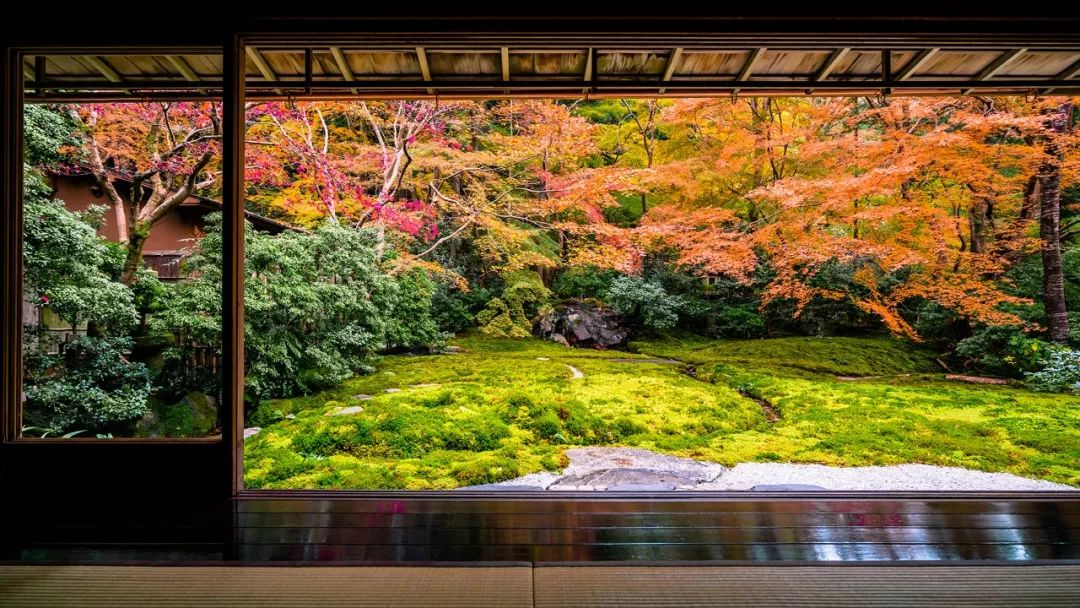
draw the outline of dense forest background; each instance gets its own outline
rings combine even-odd
[[[1080,388],[1080,197],[1079,110],[1069,98],[972,98],[815,98],[442,102],[320,102],[251,104],[247,112],[247,208],[296,227],[278,236],[246,231],[246,354],[248,393],[252,406],[266,399],[313,393],[366,371],[380,353],[441,349],[448,336],[474,328],[490,336],[521,337],[539,334],[578,346],[617,347],[634,337],[685,332],[715,338],[888,334],[932,347],[949,370],[1019,379],[1040,390],[1067,391]],[[193,403],[219,392],[216,372],[198,367],[194,353],[220,345],[221,234],[213,221],[184,264],[186,280],[166,286],[141,265],[142,248],[153,225],[191,194],[219,195],[220,106],[208,103],[31,106],[26,109],[25,297],[88,332],[56,352],[43,347],[43,333],[28,327],[25,413],[28,433],[206,434],[214,431],[214,415]],[[75,215],[52,199],[45,175],[75,169],[92,173],[122,219],[121,243],[107,243],[94,234],[103,211]],[[121,197],[120,182],[137,195]]]

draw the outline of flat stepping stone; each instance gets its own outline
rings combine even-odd
[[[337,408],[323,415],[327,416],[350,415],[360,413],[364,411],[364,407],[358,406],[352,406],[341,408]]]
[[[572,379],[578,379],[586,377],[581,371],[574,367],[567,364],[566,363],[566,367],[571,371],[572,375]]]
[[[609,362],[637,364],[654,364],[677,365],[681,365],[684,363],[678,360],[662,358],[613,358],[605,360]]]
[[[396,393],[401,392],[401,389],[397,388],[388,388],[383,390],[386,393]]]
[[[575,475],[565,476],[549,486],[550,490],[593,491],[610,491],[622,488],[648,488],[648,491],[675,490],[678,486],[696,483],[693,478],[670,472],[659,472],[654,470],[633,468],[616,468],[590,472],[583,475]]]
[[[816,491],[827,490],[827,488],[818,485],[808,484],[761,484],[752,486],[751,491],[763,491],[767,492],[780,491]]]
[[[243,438],[246,439],[252,437],[256,435],[261,431],[261,427],[251,427],[249,428],[245,428],[243,432]]]
[[[1001,385],[1007,385],[1009,380],[1002,378],[954,374],[946,374],[945,379],[947,380],[978,384]]]
[[[483,485],[467,486],[453,489],[456,491],[485,491],[506,492],[529,491],[538,491],[542,492],[546,488],[539,486],[496,484],[481,484]]]
[[[682,488],[686,489],[686,486],[677,487],[666,484],[625,484],[621,485],[607,487],[607,491],[618,492],[655,492],[670,491]]]
[[[418,384],[410,384],[409,387],[412,388],[426,388],[439,387],[442,385],[439,383],[422,383]]]
[[[373,396],[369,394],[355,394],[357,395],[353,395],[353,399],[361,401],[366,400],[373,398]]]
[[[537,357],[536,359],[540,361],[548,361],[551,359],[548,357]]]
[[[684,480],[673,485],[691,485],[717,480],[726,469],[723,465],[656,453],[642,448],[609,447],[568,448],[566,455],[570,462],[563,473],[567,476],[582,476],[593,472],[614,469],[641,469],[660,474],[671,474]]]

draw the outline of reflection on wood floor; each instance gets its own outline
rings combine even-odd
[[[7,560],[113,562],[125,561],[358,562],[496,561],[551,562],[574,561],[705,561],[760,562],[789,561],[971,560],[986,561],[1080,560],[1080,499],[767,499],[663,498],[546,499],[542,498],[472,499],[306,497],[299,495],[244,498],[207,510],[178,509],[172,512],[70,511],[62,517],[53,512],[48,523],[23,513],[24,522],[5,533],[4,556]]]

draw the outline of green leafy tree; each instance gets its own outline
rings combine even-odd
[[[376,231],[325,224],[308,233],[292,231],[273,236],[256,232],[248,225],[245,229],[245,354],[247,387],[251,395],[258,399],[307,393],[341,383],[359,371],[368,370],[371,357],[387,348],[410,349],[438,343],[443,339],[430,315],[431,289],[427,280],[410,271],[396,278],[383,269],[376,257],[377,237]],[[221,274],[222,242],[220,216],[211,218],[208,231],[183,266],[188,278],[176,284],[162,311],[152,318],[153,327],[177,333],[181,345],[170,352],[172,359],[182,359],[194,348],[220,345],[221,322]]]
[[[93,335],[83,336],[58,346],[41,325],[25,326],[24,371],[24,424],[54,435],[72,431],[99,432],[121,428],[146,412],[150,389],[149,372],[144,364],[129,361],[126,354],[132,347],[127,335],[137,319],[133,291],[117,280],[124,255],[95,234],[102,215],[100,208],[77,214],[67,210],[62,201],[50,199],[51,191],[40,168],[61,161],[60,150],[69,143],[70,125],[63,116],[43,107],[33,105],[25,109],[23,263],[23,293],[25,301],[41,310],[49,309],[74,329],[87,322]]]

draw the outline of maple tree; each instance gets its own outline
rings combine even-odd
[[[221,121],[219,103],[210,102],[97,104],[70,106],[68,115],[79,128],[81,145],[76,158],[94,177],[111,204],[120,241],[126,243],[127,253],[121,277],[123,283],[131,284],[141,263],[143,249],[152,227],[190,196],[206,192],[215,185],[220,174],[217,165],[220,153]],[[126,184],[123,194],[117,183]]]
[[[764,304],[783,299],[794,301],[796,315],[815,298],[849,301],[894,332],[917,338],[916,332],[900,313],[901,304],[912,299],[930,300],[969,319],[990,324],[1020,325],[1021,320],[1001,306],[1024,301],[1008,294],[998,279],[1020,258],[1038,250],[1040,239],[1032,237],[1028,228],[1033,217],[1032,177],[1042,162],[1038,185],[1054,181],[1046,163],[1062,163],[1063,127],[1051,136],[1048,121],[1038,118],[1039,104],[973,99],[899,99],[750,101],[692,100],[678,103],[671,117],[698,133],[690,173],[698,183],[682,200],[651,213],[638,231],[645,245],[677,247],[679,264],[703,274],[723,274],[745,282],[758,261],[765,258],[776,274],[762,292]],[[819,271],[837,261],[854,267],[849,286],[826,285],[814,280]],[[1048,141],[1046,148],[1031,144],[1034,138]]]
[[[907,301],[930,301],[976,323],[1033,327],[1009,308],[1027,301],[1011,294],[1005,276],[1019,261],[1038,253],[1043,262],[1045,320],[1050,338],[1061,342],[1069,335],[1061,250],[1075,226],[1062,224],[1062,189],[1077,181],[1072,105],[1065,99],[969,98],[799,98],[701,99],[566,103],[537,100],[485,102],[271,102],[248,106],[247,179],[250,205],[305,228],[325,222],[376,229],[379,255],[394,242],[397,267],[421,266],[437,272],[464,262],[475,278],[529,268],[550,278],[562,269],[590,265],[636,275],[648,255],[668,255],[676,266],[701,276],[723,276],[749,287],[762,264],[770,270],[769,281],[757,287],[762,306],[791,301],[796,317],[814,300],[847,302],[898,334],[919,338],[902,311]],[[216,104],[202,103],[75,106],[70,111],[84,135],[82,159],[111,199],[128,250],[124,280],[130,280],[150,226],[186,197],[214,187],[220,130]],[[838,263],[849,270],[843,284],[824,280],[822,272]],[[130,182],[132,195],[126,203],[116,182]],[[623,214],[628,200],[640,200],[639,208]]]

